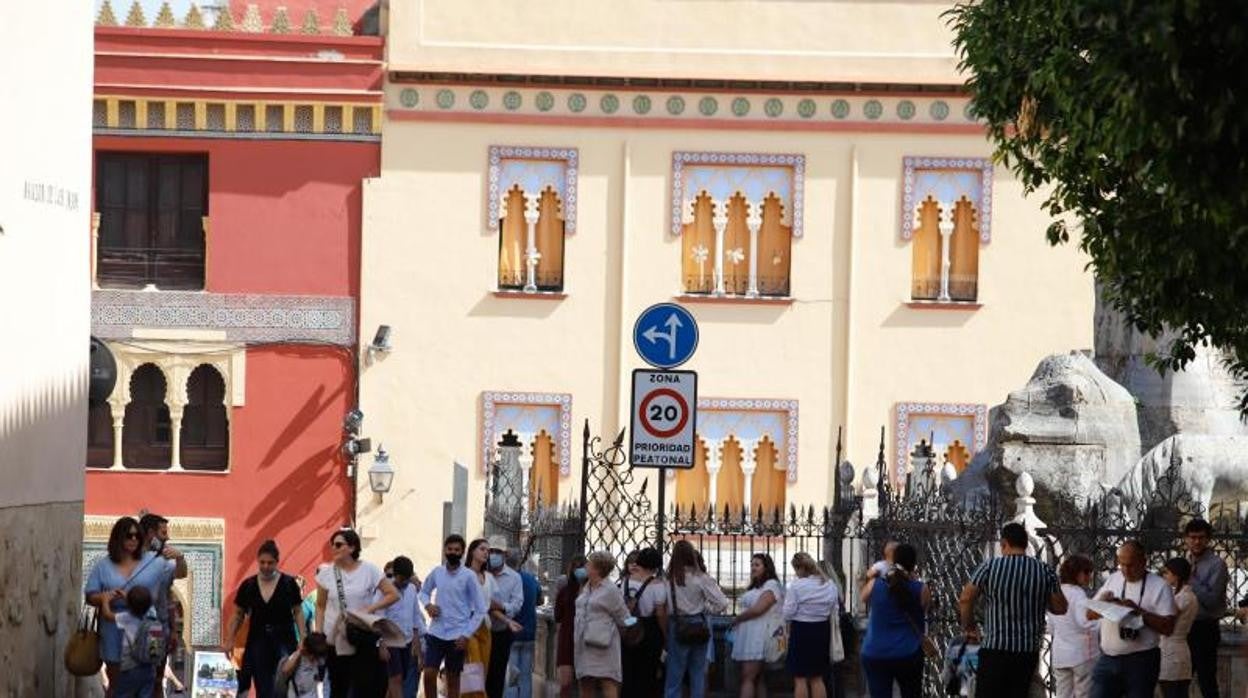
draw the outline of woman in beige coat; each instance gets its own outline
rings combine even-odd
[[[582,696],[595,695],[597,686],[604,698],[617,698],[622,679],[620,626],[630,625],[636,621],[629,613],[620,589],[606,580],[615,566],[614,556],[605,552],[595,552],[590,555],[586,564],[587,580],[576,601],[574,636],[574,665]]]

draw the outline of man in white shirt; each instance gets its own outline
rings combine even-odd
[[[483,598],[475,574],[461,564],[466,544],[462,536],[453,534],[444,541],[445,564],[430,570],[419,594],[420,602],[431,619],[426,640],[424,679],[425,696],[438,696],[437,681],[440,668],[445,664],[447,698],[460,698],[460,678],[463,668],[467,641],[480,626],[487,611],[487,600]]]
[[[1117,551],[1119,570],[1110,575],[1095,597],[1099,601],[1108,601],[1130,609],[1131,613],[1116,623],[1105,617],[1100,624],[1102,655],[1093,671],[1092,698],[1153,698],[1160,671],[1159,635],[1168,635],[1173,631],[1177,610],[1171,588],[1162,578],[1146,570],[1146,553],[1140,542],[1132,540],[1123,544]],[[1090,608],[1086,611],[1087,619],[1102,619],[1101,615]]]
[[[501,537],[491,537],[487,570],[494,576],[494,590],[490,602],[491,624],[491,654],[486,676],[486,693],[488,698],[503,698],[507,667],[509,663],[511,647],[516,633],[522,630],[522,626],[515,620],[524,604],[523,580],[518,573],[506,565],[506,539]]]

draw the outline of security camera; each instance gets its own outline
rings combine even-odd
[[[355,459],[360,455],[371,452],[371,440],[368,438],[351,438],[346,441],[342,447],[343,454],[349,459]]]
[[[360,431],[364,417],[363,412],[357,408],[347,413],[344,417],[343,424],[344,431],[353,435],[358,435]]]
[[[383,353],[388,352],[392,349],[390,342],[391,326],[383,324],[378,327],[372,343],[369,345],[369,349],[374,352],[379,352]]]

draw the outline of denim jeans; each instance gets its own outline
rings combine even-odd
[[[113,686],[113,698],[150,698],[153,693],[155,681],[154,667],[150,665],[142,665],[119,673],[118,677]]]
[[[1153,649],[1120,656],[1102,655],[1093,669],[1091,698],[1153,698],[1160,671],[1160,650]]]
[[[510,665],[517,675],[517,684],[506,687],[505,698],[532,698],[533,675],[535,644],[533,640],[514,642],[511,648]]]
[[[682,682],[688,672],[690,689],[689,698],[705,698],[708,663],[708,642],[692,645],[680,644],[675,638],[675,625],[674,620],[669,626],[667,650],[666,676],[664,698],[682,698]]]

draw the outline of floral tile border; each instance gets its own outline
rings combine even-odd
[[[682,92],[662,89],[609,91],[601,88],[557,88],[406,83],[389,86],[385,105],[396,112],[414,112],[609,118],[636,120],[711,120],[728,122],[974,125],[978,123],[970,109],[970,97],[942,95],[938,96],[780,93]]]
[[[571,444],[572,424],[571,420],[572,396],[566,393],[544,393],[487,391],[482,393],[482,417],[480,467],[483,474],[488,473],[490,454],[494,447],[494,426],[497,408],[501,404],[510,404],[548,406],[556,406],[560,409],[558,436],[560,472],[561,476],[569,476],[571,472]]]
[[[903,479],[905,475],[905,459],[908,450],[909,434],[909,415],[916,414],[959,416],[973,416],[974,441],[972,455],[986,447],[988,436],[987,405],[972,403],[942,403],[903,402],[895,404],[894,474]]]
[[[901,215],[899,220],[900,238],[905,241],[909,241],[913,234],[914,211],[917,205],[914,196],[917,174],[922,170],[961,170],[977,172],[980,180],[979,207],[978,217],[981,242],[987,245],[991,240],[991,229],[993,170],[992,160],[988,158],[966,157],[943,157],[905,156],[903,160],[902,192]]]
[[[488,186],[487,193],[488,225],[489,231],[498,232],[501,213],[500,197],[504,187],[501,181],[503,160],[558,160],[564,163],[564,187],[557,192],[560,197],[563,214],[565,236],[575,234],[577,221],[577,200],[579,165],[579,151],[575,148],[558,148],[493,145],[489,147]]]

